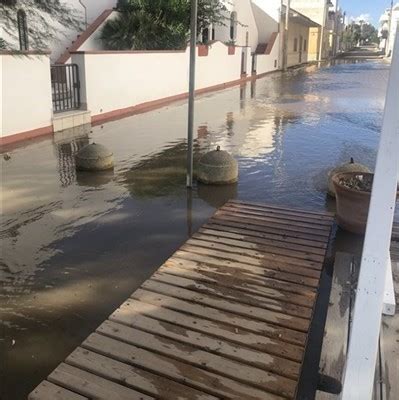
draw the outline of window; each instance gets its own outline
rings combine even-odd
[[[298,40],[296,37],[294,40],[294,52],[297,52],[298,50]]]
[[[19,9],[17,13],[17,19],[19,38],[20,50],[22,51],[26,51],[29,49],[28,32],[26,14],[24,10],[20,9]]]
[[[307,40],[305,39],[304,41],[303,50],[306,51],[307,51]]]
[[[237,18],[237,14],[236,12],[232,12],[230,18],[230,38],[231,40],[235,40],[236,38],[236,34]]]
[[[206,44],[209,42],[209,28],[204,28],[202,32],[202,41],[205,45]]]
[[[212,27],[212,40],[214,41],[216,37],[215,29],[216,28]]]

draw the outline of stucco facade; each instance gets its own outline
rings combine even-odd
[[[309,60],[315,60],[319,59],[320,43],[321,32],[323,31],[323,47],[321,58],[328,58],[330,51],[330,42],[328,29],[323,29],[322,27],[326,28],[326,24],[328,12],[326,0],[291,0],[291,7],[298,11],[321,26],[319,29],[311,29],[308,39],[310,51]]]
[[[390,25],[390,29],[388,43],[387,55],[392,55],[395,40],[396,34],[399,28],[399,3],[397,3],[392,9],[392,16]]]
[[[18,30],[16,22],[16,14],[18,9],[24,10],[27,15],[27,25],[29,30],[33,30],[40,33],[40,42],[33,40],[31,33],[30,48],[33,50],[42,50],[47,49],[51,50],[50,58],[52,62],[56,61],[58,58],[86,28],[86,16],[88,24],[92,23],[104,10],[111,9],[116,6],[117,0],[80,0],[86,7],[86,12],[84,7],[80,4],[79,0],[60,0],[60,4],[65,7],[63,12],[75,22],[72,24],[68,24],[47,12],[39,7],[34,0],[18,0],[15,8],[8,8],[6,13],[1,7],[6,7],[0,5],[0,35],[7,42],[9,49],[19,50],[19,45]]]

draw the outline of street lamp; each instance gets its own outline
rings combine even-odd
[[[187,154],[187,175],[186,186],[191,189],[193,185],[193,141],[194,119],[195,86],[195,75],[196,53],[197,25],[197,11],[198,7],[197,0],[191,0],[191,13],[190,36],[190,55],[189,78],[189,90],[188,113],[188,138],[187,145],[188,143]]]

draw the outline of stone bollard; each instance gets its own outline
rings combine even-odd
[[[114,164],[113,153],[104,146],[100,144],[93,143],[84,147],[77,153],[75,157],[76,165],[77,170],[86,171],[100,171],[107,170],[113,168]]]
[[[221,150],[219,145],[217,149],[209,152],[202,156],[198,163],[197,174],[197,180],[203,183],[217,185],[235,183],[238,179],[238,163],[228,152]]]

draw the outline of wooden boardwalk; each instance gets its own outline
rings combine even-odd
[[[30,394],[29,399],[121,399],[166,399],[170,400],[197,399],[277,400],[295,398],[321,273],[334,219],[332,214],[309,212],[254,203],[231,201],[224,206],[126,301]]]

